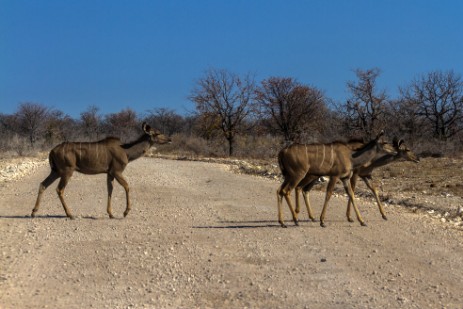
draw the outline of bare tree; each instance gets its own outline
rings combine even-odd
[[[216,137],[221,134],[221,118],[217,114],[209,112],[205,112],[200,114],[195,115],[192,128],[196,135],[198,135],[208,141],[210,141]]]
[[[261,82],[261,86],[256,91],[256,99],[259,104],[264,123],[272,133],[282,134],[287,144],[301,139],[302,134],[311,131],[313,135],[314,129],[320,129],[319,125],[323,117],[327,110],[324,95],[321,91],[315,88],[303,85],[292,78],[272,77]]]
[[[413,145],[418,142],[420,138],[427,138],[431,137],[425,132],[429,132],[429,125],[425,123],[424,117],[419,116],[418,111],[418,106],[414,103],[408,100],[401,98],[393,100],[390,100],[387,111],[387,124],[385,127],[390,135],[402,137],[410,141],[410,144]]]
[[[249,74],[242,78],[226,70],[212,69],[206,72],[205,76],[198,80],[195,87],[192,91],[189,99],[196,104],[196,109],[199,115],[217,115],[220,122],[217,129],[221,131],[228,143],[229,155],[233,155],[236,135],[244,131],[245,120],[251,116],[253,112],[253,102],[252,98],[255,89],[255,85],[254,81]]]
[[[433,136],[444,141],[458,133],[463,131],[463,82],[460,75],[455,74],[453,71],[444,72],[438,71],[434,71],[418,78],[411,82],[409,86],[401,90],[402,100],[412,107],[416,110],[416,114],[424,118],[432,128]]]
[[[7,114],[0,113],[0,152],[6,152],[10,150],[15,150],[18,155],[22,155],[27,148],[28,144],[27,144],[22,141],[20,141],[19,126],[18,120],[16,116]]]
[[[118,137],[125,141],[134,137],[137,131],[138,125],[138,118],[135,111],[129,108],[127,108],[117,113],[113,113],[105,115],[105,120],[106,132],[111,132],[111,135]]]
[[[96,105],[91,105],[85,111],[80,114],[80,119],[84,135],[91,140],[99,140],[102,132],[102,124],[103,120],[101,115],[99,113],[99,109]]]
[[[45,141],[47,145],[54,145],[60,142],[64,141],[68,141],[72,139],[75,135],[75,121],[69,116],[65,114],[59,110],[51,110],[44,124],[44,130],[43,134]]]
[[[386,124],[385,114],[388,98],[385,91],[377,89],[376,81],[381,71],[377,68],[372,68],[374,69],[364,70],[358,69],[355,71],[358,81],[351,81],[347,82],[347,87],[352,96],[347,100],[345,108],[347,113],[347,121],[351,129],[358,131],[367,138],[371,138]]]
[[[174,134],[182,131],[184,124],[183,117],[177,114],[174,110],[167,108],[157,108],[152,110],[148,111],[149,116],[145,119],[148,123],[152,123],[155,126],[160,130],[166,134],[170,136]]]
[[[20,104],[16,113],[15,114],[18,119],[19,125],[21,130],[28,138],[31,147],[34,147],[38,137],[42,135],[45,129],[45,122],[50,112],[50,108],[49,108],[37,103],[26,102]]]

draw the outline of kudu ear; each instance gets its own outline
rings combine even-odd
[[[143,131],[147,134],[150,134],[151,128],[146,122],[143,122],[142,127]]]
[[[384,130],[381,130],[378,134],[376,138],[376,140],[379,140],[384,134]]]

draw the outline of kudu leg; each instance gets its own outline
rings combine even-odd
[[[305,188],[297,187],[295,190],[296,203],[296,207],[295,212],[297,217],[298,216],[300,211],[300,194],[301,192],[305,203],[309,218],[311,221],[315,222],[316,220],[313,216],[310,204],[308,197],[308,193],[310,189],[306,191],[306,189]]]
[[[31,216],[31,217],[35,217],[35,213],[38,211],[40,204],[43,192],[57,179],[59,178],[59,174],[52,170],[48,177],[39,185],[39,189],[38,194],[35,205],[32,211]]]
[[[126,195],[126,209],[124,212],[124,217],[126,217],[131,209],[130,201],[129,196],[129,186],[127,182],[123,176],[121,175],[123,174],[115,174],[114,176],[120,185],[125,189]]]
[[[356,213],[357,218],[360,223],[362,226],[366,226],[366,224],[363,220],[359,211],[355,203],[354,194],[354,193],[350,184],[350,180],[346,178],[346,179],[341,180],[343,181],[343,184],[347,194],[348,194],[350,201],[351,202]]]
[[[300,193],[302,192],[302,188],[298,186],[298,187],[295,188],[295,199],[296,203],[295,212],[297,215],[300,213]]]
[[[334,177],[330,177],[330,179],[326,190],[326,194],[324,203],[321,215],[320,216],[320,226],[322,227],[326,227],[324,220],[328,204],[329,201],[331,196],[336,182],[338,178]]]
[[[297,226],[299,225],[296,212],[294,210],[291,200],[290,192],[289,192],[284,195],[284,196],[289,208],[292,215],[294,224]]]
[[[387,216],[386,216],[382,206],[382,204],[379,197],[378,192],[371,180],[372,180],[371,177],[362,177],[365,183],[372,192],[374,195],[381,214],[383,219],[386,220],[387,220]]]
[[[114,176],[113,176],[108,173],[107,176],[107,187],[108,193],[107,208],[107,212],[109,216],[111,219],[115,217],[112,215],[112,211],[111,200],[113,189],[113,184]]]
[[[278,222],[280,223],[281,227],[285,228],[287,227],[284,223],[282,211],[282,198],[285,197],[285,199],[291,212],[295,225],[298,226],[297,214],[294,210],[290,197],[291,190],[291,186],[286,182],[284,182],[281,187],[277,190],[278,214]]]
[[[309,193],[310,191],[317,182],[318,178],[319,177],[312,177],[308,184],[304,186],[302,192],[305,204],[307,209],[308,215],[312,222],[316,222],[316,219],[314,218],[310,204],[309,197]]]
[[[68,208],[64,200],[64,190],[69,180],[72,175],[72,172],[62,175],[60,181],[56,190],[59,198],[61,202],[65,212],[68,218],[69,217],[71,220],[74,219],[74,218]]]
[[[310,204],[308,196],[308,192],[310,191],[303,190],[302,193],[307,210],[308,214],[309,217],[312,222],[316,222],[316,220],[313,215]]]
[[[278,214],[278,222],[280,223],[281,227],[285,228],[288,227],[284,224],[282,212],[282,202],[283,196],[284,195],[280,194],[280,189],[278,189],[277,192],[277,196]]]
[[[296,214],[299,214],[300,210],[300,204],[299,193],[302,191],[303,196],[309,218],[314,222],[316,221],[312,214],[312,212],[308,197],[308,193],[313,187],[316,183],[318,178],[318,176],[310,176],[306,175],[303,180],[302,179],[296,188],[295,192],[296,198]]]
[[[350,222],[354,222],[354,221],[351,217],[350,212],[351,214],[351,209],[352,203],[350,197],[348,200],[346,215],[348,221]],[[355,192],[356,184],[357,180],[357,176],[355,174],[351,177],[350,181],[351,187],[353,192]]]

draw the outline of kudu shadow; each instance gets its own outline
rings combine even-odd
[[[218,221],[218,225],[192,226],[192,228],[197,229],[251,229],[274,228],[281,229],[281,225],[275,220],[261,220],[245,221],[238,220],[232,221]],[[294,225],[293,220],[285,220],[286,228],[297,228],[310,229],[315,228],[317,229],[321,228],[319,220],[313,221],[309,219],[298,220],[299,224],[298,226]],[[331,225],[334,227],[343,229],[346,228],[364,228],[367,226],[362,226],[358,225],[356,221],[352,222],[348,222],[347,220],[338,219],[334,219],[327,222],[327,229]],[[371,222],[383,222],[380,220],[371,220]]]
[[[191,228],[198,229],[248,229],[267,228],[271,228],[280,227],[280,225],[278,224],[244,224],[244,222],[240,222],[241,224],[220,225],[216,225],[198,226],[194,226]]]
[[[66,216],[62,215],[38,215],[34,218],[33,218],[29,215],[22,215],[24,216],[18,215],[0,215],[0,219],[26,219],[30,220],[33,219],[58,219],[67,218]]]
[[[33,218],[29,215],[22,215],[24,216],[16,215],[0,215],[0,219],[24,219],[31,220],[58,219],[69,219],[67,216],[63,215],[37,215]],[[108,218],[101,217],[87,216],[80,216],[76,217],[76,220],[82,219],[87,220],[101,220],[110,219]],[[124,218],[114,218],[110,220],[121,220]]]
[[[258,220],[246,221],[237,220],[233,221],[220,221],[217,223],[221,225],[194,226],[191,228],[198,229],[248,229],[271,228],[281,228],[281,225],[275,220]],[[289,228],[298,227],[290,224],[294,221],[287,221]],[[309,220],[299,220],[299,222],[308,222],[313,223]]]

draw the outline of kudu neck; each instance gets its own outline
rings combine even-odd
[[[378,155],[378,156],[374,158],[372,165],[374,165],[374,167],[380,167],[388,164],[398,159],[398,157],[397,155],[389,154],[381,154],[383,155]]]
[[[352,154],[352,161],[354,168],[365,164],[375,159],[379,154],[377,141],[372,141]]]
[[[126,153],[127,157],[129,161],[132,161],[139,158],[145,154],[148,149],[152,146],[152,144],[150,140],[150,136],[146,134],[143,134],[142,136],[135,141],[127,144],[122,145],[122,147]]]

